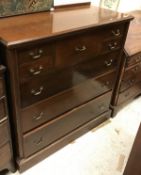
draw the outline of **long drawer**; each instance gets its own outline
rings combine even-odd
[[[118,100],[117,105],[119,105],[127,101],[128,100],[137,96],[140,94],[141,94],[141,82],[138,83],[126,90],[119,94],[119,96]]]
[[[112,90],[114,82],[115,76],[115,70],[111,72],[103,75],[103,76],[96,78],[91,79],[71,89],[44,101],[43,101],[32,106],[26,108],[21,111],[22,127],[23,132],[26,132],[56,117],[57,116],[62,114],[92,99],[95,98],[100,95],[111,90]]]
[[[4,123],[0,123],[0,146],[6,143],[9,139],[9,134],[8,125],[7,121],[2,122]]]
[[[71,111],[40,127],[24,135],[23,141],[24,149],[24,156],[27,157],[38,151],[48,145],[52,143],[58,139],[64,136],[82,125],[93,119],[98,117],[101,114],[109,110],[109,105],[111,97],[111,92],[108,93],[77,108]]]

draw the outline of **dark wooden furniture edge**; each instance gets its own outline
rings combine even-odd
[[[132,149],[130,155],[126,166],[123,175],[141,175],[141,123],[137,133]]]
[[[75,139],[79,137],[87,132],[91,129],[97,126],[108,119],[109,117],[110,119],[111,112],[110,110],[108,111],[97,118],[93,120],[89,121],[89,122],[82,126],[65,136],[58,140],[54,143],[43,149],[32,156],[24,160],[17,160],[17,164],[19,165],[19,171],[22,172],[26,170],[39,162],[44,159],[48,156],[55,152],[64,146],[68,144],[74,140]]]
[[[56,5],[54,6],[55,10],[60,9],[69,8],[73,8],[78,7],[85,8],[91,5],[91,2],[85,2],[81,3],[77,3],[73,4],[72,2],[72,4],[60,5]]]

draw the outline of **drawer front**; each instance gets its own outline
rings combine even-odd
[[[27,157],[38,151],[48,145],[54,142],[60,138],[64,136],[82,125],[93,119],[99,117],[97,116],[109,110],[109,105],[111,97],[111,92],[110,92],[98,98],[83,105],[64,115],[59,117],[55,120],[50,122],[45,125],[40,127],[33,131],[24,135],[24,156]]]
[[[137,64],[137,65],[131,68],[127,69],[126,70],[124,74],[120,89],[120,93],[121,92],[134,85],[138,82],[141,81],[141,75],[140,77],[141,73],[141,64]]]
[[[5,98],[2,98],[0,101],[0,121],[7,116],[7,114],[6,103]]]
[[[115,72],[111,72],[104,75],[102,76],[97,78],[93,78],[65,92],[51,98],[40,103],[36,104],[32,107],[25,108],[21,113],[22,119],[22,127],[23,133],[24,133],[46,122],[51,120],[60,115],[90,100],[102,94],[111,90],[112,90],[114,84],[115,76]]]
[[[117,66],[118,52],[114,52],[114,53],[95,58],[77,65],[76,66],[65,69],[59,70],[51,74],[46,75],[46,74],[39,77],[35,77],[29,81],[22,83],[21,84],[21,103],[22,107],[23,107],[27,106],[51,96],[56,95],[56,94],[72,88],[72,87],[84,82],[89,79],[93,77],[95,77],[99,74],[106,72],[113,69]]]
[[[0,149],[0,160],[1,158],[0,165],[0,170],[3,170],[4,167],[5,169],[11,159],[11,155],[10,146],[8,142],[7,144],[6,144],[2,147]]]
[[[117,105],[119,105],[127,101],[128,100],[137,96],[140,94],[141,94],[141,82],[138,83],[130,88],[119,94],[119,96],[118,100]]]
[[[141,62],[141,53],[138,53],[132,56],[129,56],[127,59],[127,66],[130,66],[137,63]]]
[[[0,97],[4,96],[4,84],[3,79],[4,78],[0,77]]]
[[[23,82],[31,78],[38,77],[40,75],[42,75],[46,73],[50,73],[53,69],[54,59],[52,58],[42,58],[44,59],[35,60],[37,61],[30,62],[23,64],[20,66],[19,65],[19,69],[20,81]]]
[[[102,36],[106,33],[101,32],[101,34],[90,33],[81,35],[79,36],[74,36],[70,38],[67,38],[63,40],[57,42],[56,47],[56,52],[55,67],[60,68],[68,67],[74,65],[75,65],[86,60],[91,59],[97,56],[98,55],[100,55],[112,52],[117,50],[120,49],[121,45],[121,42],[122,38],[110,39],[105,38]]]
[[[20,49],[17,50],[17,53],[19,65],[26,64],[24,63],[36,62],[37,60],[44,59],[49,60],[54,58],[54,52],[55,54],[54,45],[51,43],[44,43],[44,45],[35,45],[24,48]]]
[[[6,121],[2,123],[0,123],[0,146],[4,144],[9,140],[9,136],[8,125],[7,121]]]

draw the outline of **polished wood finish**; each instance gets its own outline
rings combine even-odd
[[[23,45],[28,42],[36,41],[40,40],[44,40],[44,41],[53,37],[60,37],[63,35],[67,35],[70,33],[78,32],[86,30],[95,27],[95,28],[99,26],[104,26],[107,24],[113,24],[117,22],[126,22],[132,18],[131,16],[116,12],[110,11],[106,9],[101,9],[97,7],[91,6],[86,8],[80,7],[65,9],[59,9],[53,12],[50,12],[46,13],[46,12],[34,14],[19,16],[8,18],[1,19],[0,24],[0,28],[1,42],[5,45],[9,47],[11,46],[11,47]],[[104,16],[101,15],[104,14]]]
[[[123,174],[124,175],[140,175],[141,171],[141,164],[140,166],[141,160],[141,124],[139,128],[135,139],[134,142],[129,158]]]
[[[11,115],[12,128],[14,132],[13,137],[15,140],[14,144],[17,166],[21,172],[32,166],[44,158],[87,131],[101,123],[111,116],[110,103],[114,96],[114,92],[116,85],[116,81],[119,76],[119,68],[124,62],[121,57],[130,21],[133,17],[104,9],[88,6],[84,8],[82,6],[73,8],[69,7],[68,9],[62,8],[52,12],[37,14],[32,14],[24,16],[17,16],[12,18],[2,19],[0,22],[1,44],[1,53],[2,61],[7,67],[7,79],[9,99],[9,104]]]
[[[0,66],[0,171],[7,170],[11,170],[9,171],[15,172],[14,161],[13,157],[13,153],[11,143],[11,136],[10,132],[9,123],[7,107],[7,101],[5,93],[5,88],[4,75],[5,67],[1,65]]]
[[[126,105],[141,94],[141,85],[140,87],[141,81],[141,75],[140,77],[141,71],[141,44],[140,46],[141,40],[140,34],[141,30],[141,12],[139,11],[130,12],[135,18],[131,23],[125,44],[123,58],[125,61],[123,67],[122,73],[119,82],[118,80],[119,86],[119,88],[116,95],[117,95],[117,97],[112,104],[114,106],[112,106],[115,112],[114,112],[113,116],[124,106]]]
[[[111,71],[113,72],[108,72],[105,76],[105,74],[99,77],[93,78],[86,81],[75,87],[57,95],[33,105],[22,110],[21,116],[22,122],[22,127],[23,133],[28,131],[46,122],[51,120],[60,115],[73,109],[73,108],[83,104],[99,96],[100,95],[112,90],[115,75],[115,71]],[[95,90],[92,89],[97,89]]]
[[[131,23],[129,30],[127,39],[125,45],[125,49],[127,53],[129,56],[133,56],[133,55],[138,53],[141,52],[141,44],[140,46],[141,38],[141,11],[140,10],[131,12],[129,13],[132,14],[135,18]]]

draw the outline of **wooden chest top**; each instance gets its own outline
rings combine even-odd
[[[58,36],[67,34],[68,33],[72,33],[77,31],[84,30],[95,27],[98,27],[111,24],[118,22],[128,21],[132,19],[132,16],[127,15],[103,9],[96,7],[90,6],[82,7],[84,6],[80,7],[60,9],[57,9],[53,12],[46,12],[34,14],[25,15],[7,18],[4,18],[0,20],[0,34],[1,42],[8,47],[13,46],[13,47],[23,43],[31,41],[47,39]]]
[[[129,13],[132,14],[135,18],[130,24],[128,33],[125,45],[125,49],[128,55],[131,56],[139,52],[141,52],[141,11],[134,11]]]

